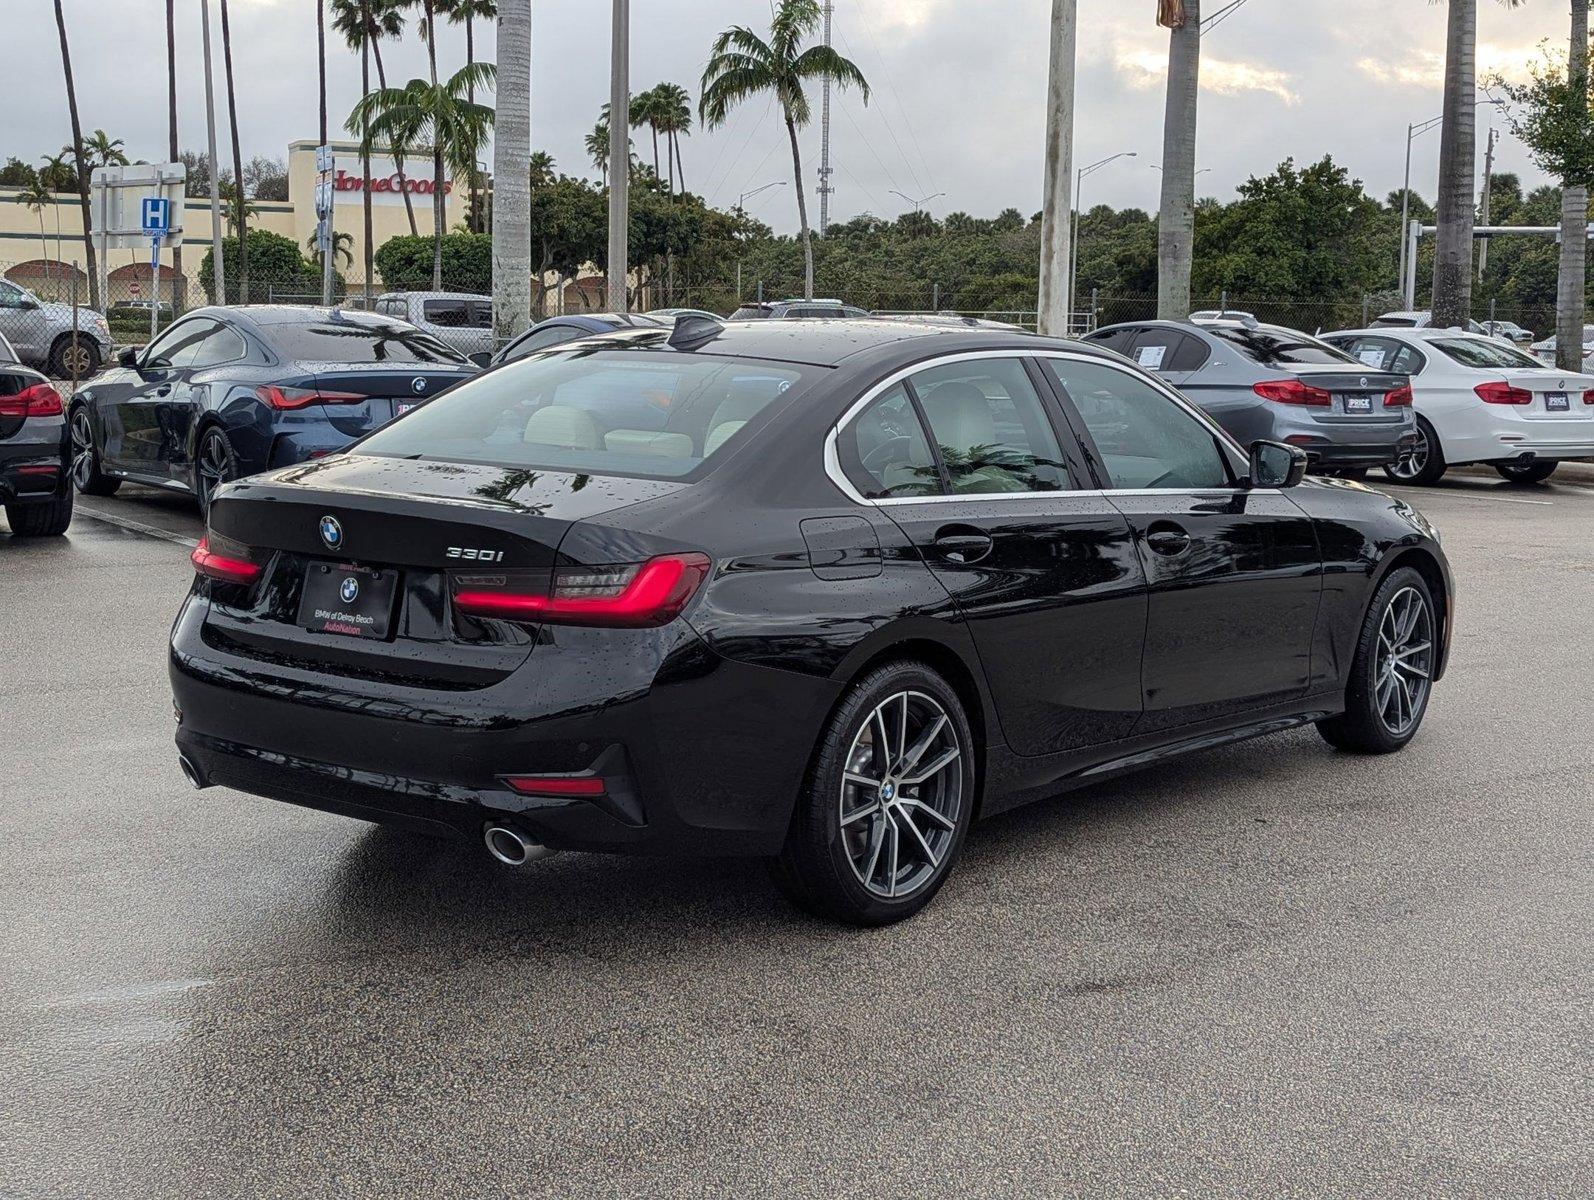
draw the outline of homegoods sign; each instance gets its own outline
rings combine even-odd
[[[359,192],[368,187],[374,195],[408,192],[412,194],[430,196],[435,193],[435,184],[433,179],[395,172],[384,176],[364,176],[339,169],[335,174],[333,186],[335,192]],[[445,181],[441,187],[446,196],[452,192],[453,181]]]

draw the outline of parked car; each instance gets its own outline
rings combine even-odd
[[[63,405],[57,388],[40,372],[22,364],[7,338],[0,332],[0,500],[13,536],[54,536],[66,532],[73,515],[73,493],[69,483]]]
[[[493,354],[493,310],[491,297],[476,294],[422,291],[397,291],[382,293],[374,302],[374,312],[405,321],[484,367]]]
[[[586,313],[553,317],[540,322],[509,343],[494,356],[490,365],[496,366],[523,358],[531,354],[577,339],[624,329],[645,328],[650,329],[667,328],[673,321],[650,314]]]
[[[1493,320],[1481,323],[1485,334],[1492,337],[1502,337],[1518,346],[1530,346],[1535,340],[1534,333],[1511,321]]]
[[[1205,310],[1191,313],[1188,319],[1193,322],[1223,320],[1258,321],[1254,314],[1239,310],[1225,309],[1223,310]]]
[[[1432,311],[1421,311],[1400,311],[1387,313],[1375,319],[1371,324],[1370,328],[1432,328]],[[1479,322],[1469,319],[1465,325],[1465,330],[1472,333],[1487,336],[1487,331]]]
[[[85,307],[78,307],[75,320],[72,305],[42,301],[31,292],[7,280],[0,279],[0,334],[6,336],[21,363],[59,379],[92,377],[109,360],[114,346],[104,314]]]
[[[1391,480],[1424,486],[1438,481],[1449,466],[1480,462],[1489,463],[1505,480],[1537,484],[1551,477],[1562,460],[1594,455],[1594,374],[1567,373],[1545,366],[1519,349],[1502,345],[1495,339],[1438,329],[1372,329],[1331,334],[1324,338],[1374,369],[1391,369],[1411,377],[1418,431],[1418,443],[1409,458],[1384,469]]]
[[[173,308],[171,302],[163,300],[135,299],[126,299],[112,302],[108,315],[139,316],[147,321],[152,309],[155,309],[159,320],[169,320],[173,315]]]
[[[1531,344],[1529,348],[1535,357],[1543,364],[1551,367],[1555,366],[1558,347],[1558,337],[1552,334],[1550,337]],[[1585,325],[1583,331],[1583,358],[1582,369],[1586,372],[1594,371],[1594,325]]]
[[[111,495],[127,480],[193,492],[205,511],[216,488],[232,479],[329,455],[477,371],[462,355],[410,324],[378,315],[315,307],[263,306],[202,308],[186,314],[142,350],[123,350],[116,366],[73,396],[68,414],[75,486],[86,495]]]
[[[870,315],[867,310],[846,304],[836,299],[822,299],[806,300],[797,298],[771,302],[744,303],[731,314],[730,320],[818,318],[840,319],[845,318],[862,318]]]
[[[1417,441],[1407,380],[1396,372],[1372,370],[1332,346],[1300,332],[1277,326],[1225,320],[1196,322],[1141,321],[1106,327],[1087,335],[1085,341],[1117,351],[1181,391],[1244,445],[1260,438],[1281,441],[1304,448],[1316,469],[1354,474],[1399,460]]]
[[[694,316],[719,321],[725,319],[716,314],[703,309],[691,308],[666,308],[653,310],[644,315],[664,321],[674,321],[686,316]]]
[[[777,883],[800,905],[845,921],[883,925],[919,910],[947,878],[974,819],[1189,751],[1314,722],[1331,745],[1359,752],[1395,752],[1414,736],[1449,655],[1451,576],[1433,528],[1405,502],[1336,481],[1303,482],[1304,452],[1272,441],[1243,448],[1167,385],[1116,356],[1074,341],[909,323],[812,321],[598,337],[487,372],[330,459],[237,482],[218,491],[169,648],[179,756],[188,779],[474,842],[512,866],[560,849],[768,856]],[[645,416],[629,403],[639,394],[658,398]]]

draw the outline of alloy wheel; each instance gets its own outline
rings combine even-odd
[[[964,807],[962,749],[954,724],[939,700],[923,692],[911,690],[894,693],[875,707],[856,734],[848,752],[839,799],[840,830],[854,875],[872,895],[899,900],[912,895],[937,877],[953,844]]]
[[[84,377],[92,373],[94,365],[93,355],[85,342],[76,338],[67,343],[61,354],[61,365],[68,377]]]
[[[70,424],[70,435],[72,456],[71,470],[74,483],[81,491],[89,486],[95,474],[95,453],[91,427],[87,411],[81,407],[73,414]]]
[[[1427,433],[1419,422],[1416,433],[1417,440],[1409,458],[1397,460],[1388,469],[1390,474],[1402,481],[1414,480],[1426,470],[1431,452]]]
[[[1387,605],[1379,626],[1374,678],[1375,704],[1381,722],[1392,736],[1404,736],[1420,719],[1428,696],[1433,664],[1433,625],[1431,608],[1426,598],[1415,588],[1407,587],[1396,592]]]
[[[214,429],[205,434],[199,449],[197,468],[199,487],[199,496],[202,506],[207,510],[216,489],[233,478],[234,472],[233,456],[230,448],[222,435]]]

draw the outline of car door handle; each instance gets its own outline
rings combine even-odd
[[[154,390],[154,396],[163,398],[170,395],[172,391],[172,384],[162,384]]]
[[[1167,556],[1176,556],[1188,549],[1191,543],[1191,537],[1187,531],[1173,522],[1161,521],[1150,524],[1144,539],[1153,552]]]
[[[992,550],[994,543],[990,535],[971,527],[963,526],[953,526],[939,530],[932,546],[940,556],[959,564],[971,564],[985,558]]]

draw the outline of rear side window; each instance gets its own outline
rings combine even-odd
[[[1141,331],[1133,342],[1128,356],[1144,369],[1155,372],[1187,372],[1197,369],[1205,363],[1210,354],[1207,346],[1198,339],[1175,330],[1155,328]]]
[[[1093,333],[1087,336],[1085,340],[1122,354],[1128,355],[1135,337],[1142,331],[1137,327],[1128,327],[1107,330]]]
[[[623,349],[569,350],[520,362],[470,380],[361,442],[358,453],[590,474],[674,478],[690,475],[757,423],[769,407],[823,374],[823,369],[747,360]]]
[[[844,472],[859,492],[868,499],[910,498],[940,494],[942,489],[932,450],[904,384],[898,382],[867,406],[844,430],[837,441]]]
[[[910,382],[933,436],[952,494],[991,494],[1064,490],[1068,485],[1061,451],[1040,399],[1018,358],[978,360],[930,368],[912,376]]]
[[[329,317],[297,323],[281,323],[265,326],[267,337],[283,356],[293,359],[358,363],[465,363],[464,357],[437,339],[412,326],[388,321],[378,317],[355,317],[347,313],[338,313]]]
[[[1046,359],[1044,365],[1074,405],[1097,448],[1112,489],[1203,489],[1231,487],[1233,483],[1214,428],[1137,376],[1102,364]]]
[[[1355,360],[1326,343],[1299,332],[1276,326],[1250,327],[1213,327],[1208,332],[1233,346],[1248,359],[1264,366],[1316,365],[1341,365]]]

